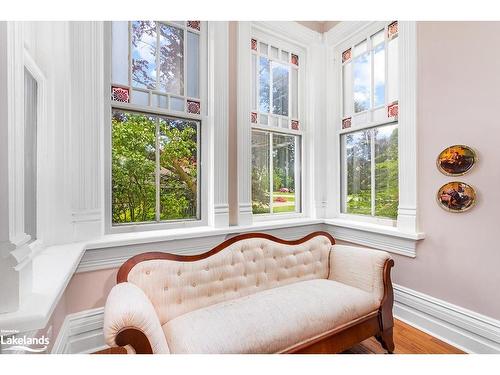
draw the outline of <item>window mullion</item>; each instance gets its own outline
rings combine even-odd
[[[375,169],[375,131],[374,129],[370,129],[370,149],[371,171],[371,215],[375,217],[375,205],[376,201],[375,197],[376,191],[375,180],[376,176]]]
[[[156,202],[155,209],[155,220],[160,223],[160,161],[159,138],[160,128],[159,121],[160,123],[159,117],[156,117],[155,143],[156,150],[155,155],[156,160],[155,161],[156,166],[155,171],[155,183],[156,189],[155,191],[156,195],[155,202]]]
[[[160,42],[160,26],[159,22],[156,22],[157,39],[156,42],[157,43],[156,48],[156,57],[155,55],[156,63],[156,85],[155,89],[159,91],[160,91],[160,80],[159,80],[161,70],[160,63],[160,49],[161,51]],[[151,94],[150,97],[150,105],[152,104],[151,101]],[[151,93],[151,90],[149,90],[149,93]]]
[[[269,134],[269,183],[270,209],[270,213],[273,213],[273,187],[274,183],[273,178],[274,180],[273,159],[273,134],[271,131]]]
[[[187,53],[188,53],[187,48],[187,38],[188,36],[187,31],[184,27],[183,30],[183,57],[184,55],[183,62],[183,79],[182,83],[183,87],[182,94],[185,97],[187,97],[188,78],[187,61],[188,58]],[[185,106],[187,105],[185,101]]]

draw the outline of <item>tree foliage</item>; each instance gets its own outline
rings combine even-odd
[[[190,218],[196,216],[197,194],[197,131],[196,122],[184,120],[171,119],[114,110],[112,122],[112,165],[113,223],[156,221],[156,197],[157,193],[156,176],[158,171],[160,184],[158,192],[160,207],[159,215],[161,220]],[[157,156],[159,160],[159,168],[157,168]],[[159,129],[157,138],[157,125]]]

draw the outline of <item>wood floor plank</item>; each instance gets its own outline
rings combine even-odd
[[[395,354],[464,354],[464,352],[432,336],[396,319],[394,329]],[[356,345],[343,353],[346,354],[385,354],[386,352],[381,346],[376,339],[372,337]],[[126,354],[125,350],[121,348],[108,348],[94,354]]]

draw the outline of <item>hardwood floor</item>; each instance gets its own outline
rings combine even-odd
[[[394,334],[395,348],[395,354],[463,354],[465,353],[456,348],[401,321],[395,320]],[[347,354],[382,354],[386,353],[379,343],[374,338],[370,338],[342,353]],[[120,348],[109,348],[94,354],[125,354],[125,350]]]
[[[395,319],[394,334],[395,349],[394,354],[464,354],[464,352],[436,338],[413,327],[399,320]],[[348,354],[381,354],[386,352],[377,341],[376,339],[372,337],[358,344],[343,353]]]

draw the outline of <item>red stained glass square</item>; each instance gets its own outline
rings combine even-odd
[[[294,130],[299,130],[299,121],[297,120],[292,120],[291,123],[291,128]]]
[[[251,122],[253,123],[257,123],[257,113],[255,112],[251,112]]]
[[[201,22],[199,21],[187,21],[187,26],[190,28],[200,31]]]
[[[299,66],[299,59],[298,55],[292,54],[291,55],[291,63],[294,65]]]
[[[129,89],[120,87],[112,86],[111,89],[111,100],[120,102],[129,103],[130,99],[130,96]]]
[[[342,54],[342,63],[343,63],[351,59],[351,54],[352,56],[351,49],[349,49],[345,51]]]
[[[398,23],[397,21],[393,21],[388,27],[388,38],[390,39],[396,36],[397,36],[398,32]]]
[[[352,117],[349,117],[342,120],[342,129],[346,129],[350,128],[352,123],[351,118]]]
[[[391,103],[393,104],[388,105],[387,110],[388,117],[398,117],[398,102]]]
[[[195,101],[187,100],[187,105],[188,113],[196,114],[200,114],[200,102]]]
[[[257,51],[257,40],[255,39],[251,39],[251,49]]]

